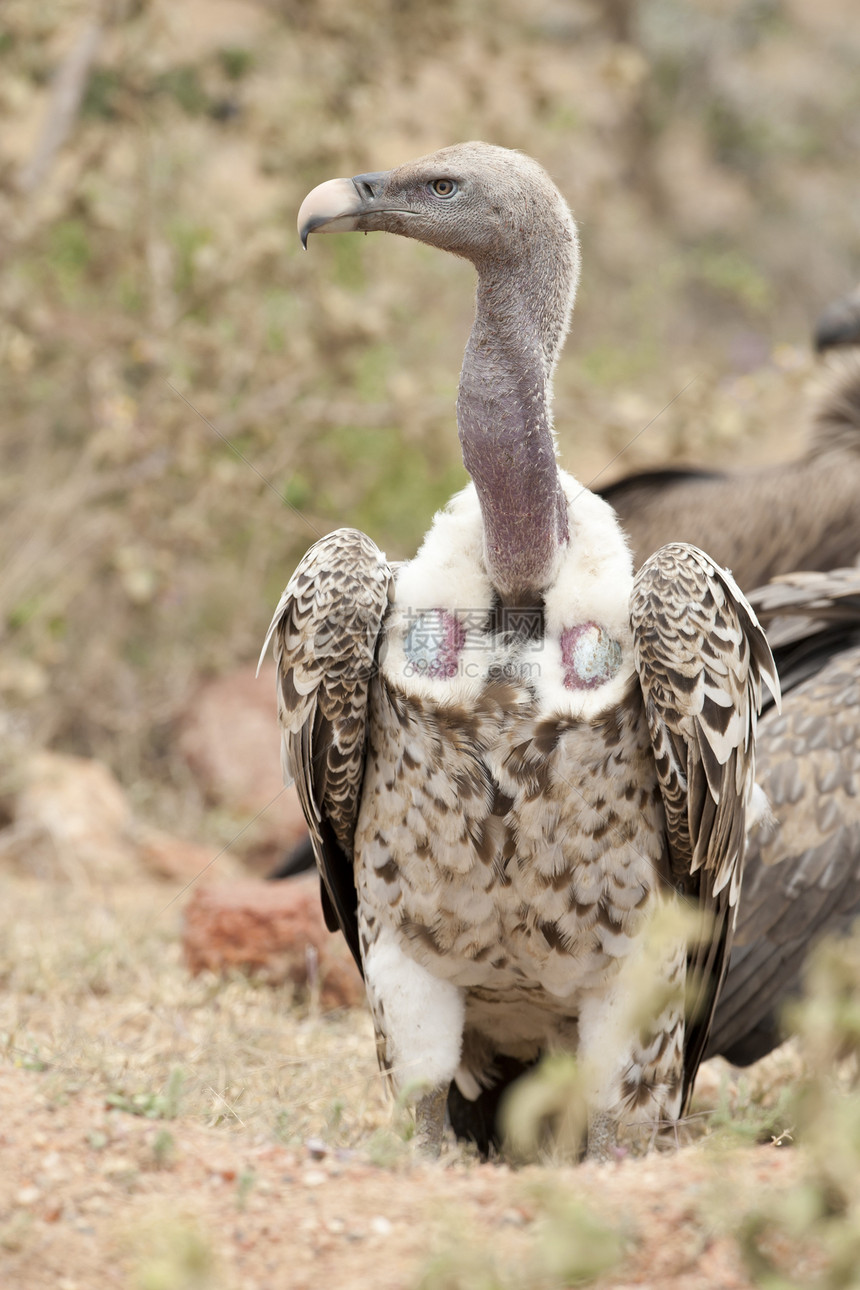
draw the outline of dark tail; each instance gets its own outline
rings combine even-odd
[[[267,875],[267,880],[277,880],[290,878],[315,869],[315,859],[310,837],[308,836],[287,853],[278,866]]]

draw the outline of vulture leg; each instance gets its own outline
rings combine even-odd
[[[375,937],[364,952],[365,977],[381,1067],[387,1072],[396,1091],[415,1106],[419,1146],[430,1155],[438,1156],[444,1127],[448,1088],[460,1065],[465,1015],[463,992],[449,982],[434,976],[429,970],[402,951],[391,929],[380,929],[374,925]],[[365,926],[362,931],[363,944],[374,934]]]
[[[579,1012],[579,1057],[586,1082],[588,1113],[586,1156],[602,1162],[613,1158],[619,1129],[624,1128],[625,1143],[647,1150],[663,1124],[673,1122],[681,1112],[682,1092],[680,1074],[685,1041],[685,991],[686,943],[670,938],[662,944],[656,940],[636,948],[623,963],[609,992],[585,998]]]
[[[592,1112],[588,1118],[586,1158],[601,1163],[607,1163],[613,1160],[617,1142],[617,1121],[604,1112]]]
[[[444,1130],[448,1091],[447,1087],[436,1089],[420,1098],[416,1105],[415,1113],[416,1123],[416,1144],[421,1152],[431,1158],[439,1158]]]

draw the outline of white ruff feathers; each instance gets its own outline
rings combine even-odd
[[[562,553],[556,577],[545,593],[545,636],[542,640],[519,643],[514,651],[495,644],[482,626],[493,605],[493,590],[484,564],[482,515],[474,485],[469,485],[438,513],[416,557],[398,569],[394,608],[387,621],[387,646],[382,668],[385,678],[405,693],[446,705],[474,703],[486,685],[491,668],[512,679],[525,680],[535,691],[542,708],[561,716],[591,719],[619,701],[633,670],[632,645],[629,622],[629,601],[632,584],[632,562],[626,541],[610,505],[586,490],[567,472],[558,471],[569,505],[570,543]],[[621,664],[614,676],[596,689],[572,690],[565,686],[561,646],[562,633],[571,626],[591,622],[599,624],[621,647]],[[437,678],[416,669],[405,647],[410,629],[423,613],[443,609],[462,622],[464,642],[457,671],[451,678]]]

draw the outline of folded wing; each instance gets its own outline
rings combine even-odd
[[[690,1088],[703,1053],[716,997],[726,969],[739,893],[748,816],[755,780],[755,727],[762,699],[762,681],[778,698],[779,684],[769,647],[755,615],[731,576],[695,547],[681,543],[664,546],[644,563],[636,578],[630,603],[635,660],[641,683],[666,818],[669,873],[676,890],[691,901],[701,914],[701,932],[690,948],[687,973],[693,989],[685,1045],[685,1090]]]
[[[353,864],[353,840],[360,802],[366,752],[368,691],[375,670],[380,636],[393,585],[392,570],[374,542],[356,529],[339,529],[314,544],[297,567],[276,610],[262,652],[273,642],[278,675],[278,698],[285,783],[295,782],[321,876],[324,912],[330,930],[341,929],[361,969]]]

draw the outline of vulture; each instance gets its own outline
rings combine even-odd
[[[824,934],[846,935],[860,916],[860,567],[828,572],[799,572],[776,580],[750,597],[772,645],[784,697],[781,715],[771,708],[760,720],[757,743],[757,781],[767,797],[774,818],[750,830],[736,933],[728,972],[716,1011],[706,1055],[721,1054],[737,1065],[747,1065],[768,1053],[786,1037],[780,1013],[787,998],[799,992],[803,965],[811,945]]]
[[[702,1055],[730,948],[747,831],[763,808],[755,783],[755,727],[764,685],[779,695],[773,657],[754,614],[731,575],[693,544],[671,543],[648,557],[635,577],[626,540],[611,507],[559,468],[552,431],[551,380],[568,326],[579,273],[578,237],[570,210],[545,171],[525,154],[475,142],[449,147],[392,170],[327,181],[308,194],[299,211],[299,233],[385,230],[470,260],[477,272],[476,312],[460,375],[456,424],[470,484],[437,515],[416,557],[396,567],[361,531],[341,528],[318,541],[302,559],[277,606],[263,651],[273,642],[286,775],[295,781],[319,868],[326,921],[343,933],[364,976],[380,1064],[394,1090],[415,1105],[419,1142],[436,1155],[449,1106],[452,1122],[547,1049],[576,1052],[587,1082],[587,1154],[605,1160],[618,1140],[645,1146],[683,1111]],[[655,943],[652,930],[681,902],[696,920]],[[647,974],[654,986],[647,1016],[630,1007],[630,983]]]
[[[805,453],[793,461],[734,471],[673,467],[637,472],[596,490],[613,506],[631,543],[637,566],[654,550],[671,540],[688,541],[704,548],[721,564],[730,568],[739,585],[747,592],[776,576],[800,569],[823,571],[853,563],[860,552],[860,361],[854,360],[829,375],[824,394],[816,410]]]

